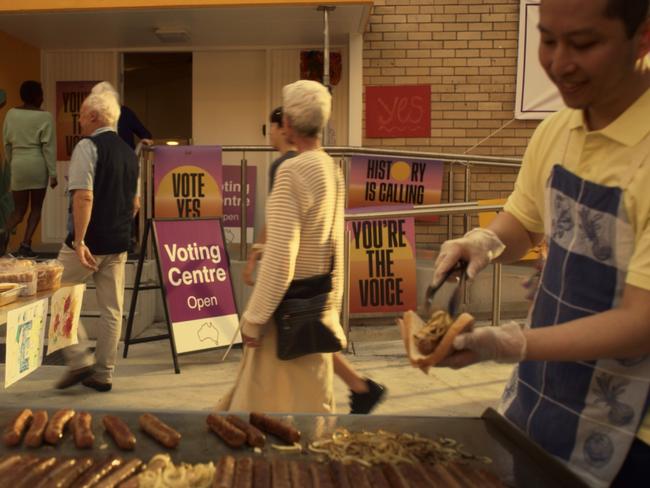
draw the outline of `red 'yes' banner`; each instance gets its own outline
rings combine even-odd
[[[406,85],[404,86],[388,86],[384,87],[370,86],[366,88],[366,112],[365,116],[366,130],[366,137],[398,138],[430,137],[431,129],[431,100],[430,85]]]

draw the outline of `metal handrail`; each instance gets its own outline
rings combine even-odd
[[[416,217],[462,214],[474,214],[478,213],[499,211],[503,210],[503,205],[485,205],[481,206],[478,202],[458,202],[460,203],[432,205],[418,205],[410,209],[361,212],[347,213],[344,218],[345,221],[352,221],[385,218]]]
[[[450,204],[453,197],[453,164],[460,164],[465,166],[465,204],[468,200],[470,188],[470,166],[476,166],[519,169],[521,165],[521,160],[517,158],[460,154],[454,154],[399,150],[380,148],[367,148],[351,146],[327,146],[323,149],[331,155],[346,158],[358,155],[371,155],[393,157],[416,158],[422,160],[429,160],[449,163],[449,192]],[[250,145],[221,145],[222,152],[242,152],[241,167],[241,182],[245,181],[247,161],[245,152],[272,152],[276,150],[271,146]],[[240,236],[247,236],[245,208],[246,196],[246,184],[241,184]],[[448,225],[448,238],[452,238],[452,227],[451,217],[457,212],[425,214],[424,205],[421,210],[413,209],[413,216],[422,215],[450,215],[450,221]],[[245,237],[240,237],[240,260],[246,260],[248,251]],[[465,231],[468,231],[469,221],[468,214],[464,220]],[[487,206],[485,211],[491,211]]]
[[[462,154],[434,153],[432,152],[410,151],[389,149],[383,148],[369,148],[350,146],[327,146],[323,149],[329,154],[335,156],[372,155],[376,155],[393,156],[415,158],[425,160],[434,160],[444,162],[462,163],[479,166],[520,168],[522,159],[503,157]],[[272,152],[276,150],[271,146],[249,146],[227,145],[221,147],[223,152]]]

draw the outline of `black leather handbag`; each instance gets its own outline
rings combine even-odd
[[[332,245],[332,253],[329,273],[306,278],[293,280],[279,305],[273,315],[277,331],[277,357],[282,360],[290,360],[309,354],[341,351],[343,345],[332,329],[323,322],[323,314],[327,310],[329,295],[332,289],[332,274],[334,263],[334,248]],[[334,215],[330,237],[331,243],[335,218]]]
[[[277,357],[282,360],[290,360],[309,354],[341,351],[342,347],[341,341],[327,325],[323,323],[323,313],[327,310],[329,294],[332,288],[331,269],[329,273],[292,281],[282,301],[274,313],[274,319],[277,331]]]

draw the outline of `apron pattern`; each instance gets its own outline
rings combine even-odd
[[[650,359],[646,356],[639,358],[573,362],[520,362],[504,391],[500,411],[549,452],[568,463],[571,468],[593,485],[608,485],[620,469],[648,405],[648,385],[650,374]],[[634,233],[625,210],[622,188],[600,185],[580,178],[560,165],[555,165],[547,184],[545,231],[549,252],[528,324],[532,328],[551,326],[610,310],[618,303],[624,287],[628,264],[634,249]]]

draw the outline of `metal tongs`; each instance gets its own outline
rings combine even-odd
[[[435,294],[449,279],[453,274],[458,273],[457,282],[456,287],[449,300],[447,310],[450,317],[455,318],[459,310],[464,286],[467,277],[466,273],[468,262],[460,260],[449,270],[445,274],[442,280],[435,286],[428,286],[425,295],[425,319],[428,320],[433,313],[433,299]]]

